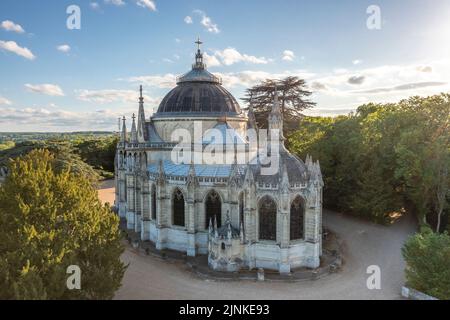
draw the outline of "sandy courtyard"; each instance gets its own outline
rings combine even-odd
[[[123,261],[129,265],[120,288],[116,294],[115,299],[251,299],[401,299],[401,287],[404,283],[404,263],[401,253],[401,248],[407,237],[415,232],[416,224],[412,216],[404,216],[393,226],[382,226],[345,215],[324,210],[323,223],[341,237],[344,248],[344,264],[341,271],[315,281],[307,280],[303,282],[289,283],[245,281],[214,281],[201,279],[190,272],[182,262],[169,262],[139,253],[128,246],[122,256]],[[381,290],[369,290],[365,284],[369,275],[366,268],[371,265],[376,265],[380,267],[381,273]],[[99,196],[102,202],[114,203],[114,181],[104,181],[99,191]]]

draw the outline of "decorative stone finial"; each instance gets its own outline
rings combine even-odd
[[[126,120],[125,116],[123,116],[122,121],[123,122],[122,127],[121,140],[122,142],[126,142],[127,140],[127,133],[126,124]]]
[[[241,221],[240,226],[240,239],[241,243],[244,243],[245,240],[244,233],[243,221]]]
[[[209,233],[211,234],[213,230],[212,219],[211,217],[209,220],[209,226],[208,230],[209,228]]]
[[[193,69],[200,69],[202,70],[207,68],[203,62],[203,55],[201,51],[201,44],[203,44],[199,37],[198,39],[195,43],[197,44],[198,48],[195,58],[196,58],[195,63],[193,66]]]
[[[200,38],[199,36],[196,42],[195,42],[198,46],[198,50],[200,53],[201,46],[203,43],[200,39]]]
[[[141,84],[139,90],[140,91],[140,95],[139,100],[140,103],[143,103],[144,98],[143,97],[143,88]]]

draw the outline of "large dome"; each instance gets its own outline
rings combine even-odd
[[[157,115],[171,114],[169,115],[192,113],[200,113],[228,115],[237,115],[241,113],[239,105],[235,98],[222,86],[221,79],[215,76],[206,70],[206,66],[203,62],[203,56],[199,48],[196,57],[196,63],[192,66],[192,70],[177,79],[177,86],[168,93],[162,101],[157,111]]]
[[[158,113],[219,113],[240,114],[240,110],[239,105],[234,97],[224,88],[221,85],[207,82],[189,82],[178,84],[175,88],[168,93],[162,101],[158,109]]]

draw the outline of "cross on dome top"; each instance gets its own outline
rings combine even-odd
[[[198,69],[202,70],[207,68],[203,62],[203,55],[201,51],[201,45],[204,43],[200,40],[199,36],[197,40],[195,43],[197,44],[198,48],[197,52],[195,58],[196,56],[195,64],[193,65],[193,69]]]
[[[204,43],[200,40],[199,36],[196,42],[195,42],[198,46],[198,51],[200,51],[201,45]]]

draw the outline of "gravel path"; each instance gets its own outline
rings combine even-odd
[[[114,203],[115,197],[114,180],[105,180],[100,183],[100,186],[97,191],[98,191],[99,198],[102,203],[108,203],[111,205],[115,204]]]
[[[169,262],[137,253],[132,249],[128,247],[123,255],[123,261],[130,264],[123,280],[123,285],[116,295],[115,299],[284,299],[401,299],[400,291],[404,281],[404,262],[401,256],[401,248],[406,238],[415,232],[416,226],[413,217],[404,217],[392,226],[386,227],[339,214],[326,211],[323,220],[325,225],[338,234],[343,242],[344,254],[344,267],[339,273],[329,275],[318,280],[293,283],[242,281],[221,282],[201,279],[191,273],[182,262]],[[367,277],[366,270],[369,265],[378,265],[381,269],[381,290],[368,290],[366,286]]]

